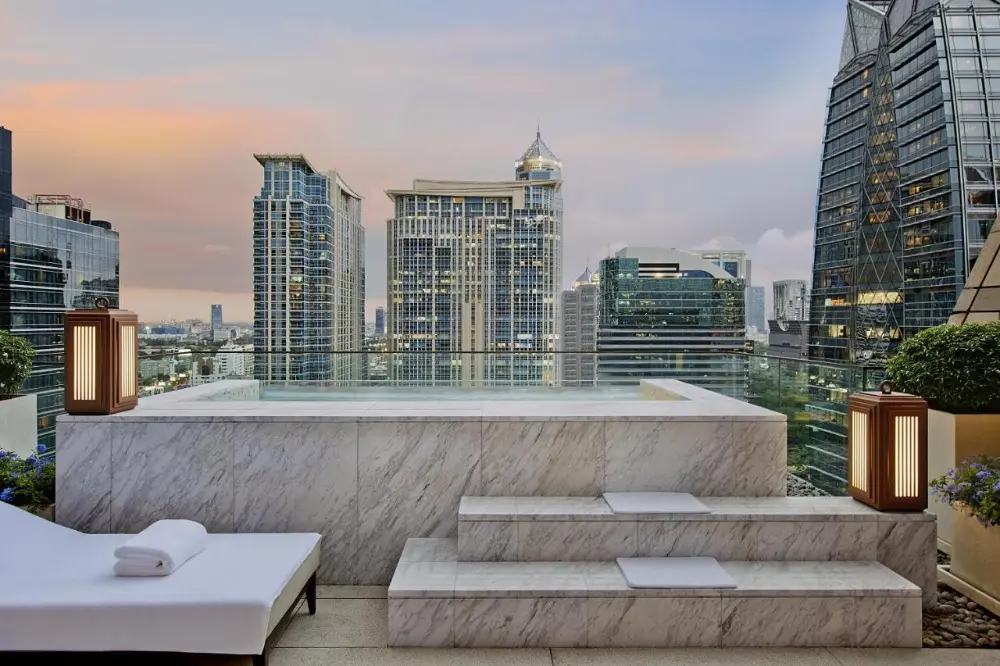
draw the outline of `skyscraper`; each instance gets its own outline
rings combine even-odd
[[[747,286],[746,291],[746,325],[756,327],[757,331],[761,333],[765,332],[766,328],[766,294],[764,286]]]
[[[561,164],[536,132],[536,138],[515,164],[514,181],[484,182],[415,180],[412,189],[386,191],[395,206],[395,216],[387,222],[388,283],[387,326],[391,380],[431,383],[546,384],[556,381],[554,354],[559,323],[558,299],[562,273],[562,229]]]
[[[812,287],[809,344],[810,358],[881,367],[905,337],[946,321],[997,214],[996,183],[1000,165],[1000,6],[992,2],[931,0],[849,1],[840,67],[830,94],[820,181]]]
[[[774,319],[784,321],[804,321],[808,319],[809,297],[807,282],[803,280],[789,279],[791,280],[781,280],[773,282],[773,293]]]
[[[597,338],[599,314],[599,286],[596,277],[588,268],[576,279],[573,289],[562,291],[560,306],[561,310],[560,353],[557,357],[557,373],[559,384],[566,386],[594,386],[597,381]]]
[[[37,394],[38,440],[51,448],[55,446],[55,418],[63,412],[64,360],[63,322],[66,309],[93,307],[97,297],[106,297],[113,308],[119,307],[119,236],[107,221],[92,219],[91,212],[80,199],[59,195],[39,195],[27,200],[14,197],[10,189],[12,133],[0,127],[0,206],[10,205],[9,212],[0,214],[0,327],[28,340],[37,351],[31,374],[22,387],[23,392]]]
[[[612,257],[602,260],[600,267],[600,314],[598,334],[598,379],[603,383],[634,383],[644,378],[670,377],[741,399],[745,397],[746,356],[741,356],[745,346],[745,283],[715,263],[688,252],[671,249],[626,246]]]
[[[334,172],[318,173],[303,155],[281,154],[254,155],[265,171],[261,192],[254,200],[254,323],[255,373],[258,379],[271,381],[316,380],[353,381],[362,378],[364,327],[364,229],[362,225],[362,198]]]
[[[377,307],[375,311],[375,334],[380,336],[385,335],[386,330],[385,327],[385,307]]]
[[[211,307],[211,320],[210,318],[212,332],[223,327],[223,323],[222,304],[213,304]]]

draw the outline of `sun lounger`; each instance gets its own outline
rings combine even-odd
[[[211,534],[208,547],[171,575],[154,578],[127,578],[114,576],[114,550],[131,535],[87,535],[52,523],[0,502],[0,569],[4,574],[0,590],[0,663],[11,663],[12,657],[91,653],[177,653],[252,656],[256,665],[265,665],[268,652],[304,594],[310,614],[315,614],[316,574],[320,558],[320,534]],[[142,655],[136,655],[135,663],[142,663]]]

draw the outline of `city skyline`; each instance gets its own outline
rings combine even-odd
[[[681,248],[740,247],[755,261],[754,284],[809,275],[816,169],[827,89],[838,64],[844,2],[771,2],[759,7],[724,0],[707,7],[687,2],[623,2],[611,8],[584,2],[572,17],[531,4],[538,20],[523,26],[516,7],[468,9],[456,13],[448,1],[418,15],[405,7],[383,12],[301,1],[276,24],[263,3],[247,2],[236,18],[221,8],[204,8],[189,2],[143,7],[108,1],[83,9],[66,2],[0,3],[0,21],[20,27],[0,46],[1,122],[15,131],[15,191],[23,197],[42,191],[72,194],[116,221],[122,233],[122,302],[146,319],[188,318],[222,302],[233,320],[250,320],[252,299],[250,257],[252,214],[246,203],[259,185],[253,152],[299,152],[347,174],[366,202],[368,318],[384,299],[385,225],[392,208],[381,192],[413,179],[503,179],[512,153],[540,118],[542,131],[567,165],[564,288],[583,268],[629,243]],[[345,52],[368,54],[337,75],[344,85],[309,88],[306,95],[281,94],[324,72],[318,64]],[[513,45],[551,44],[552,54],[528,74],[508,56]],[[306,24],[317,39],[297,40],[278,56],[255,47],[262,35],[277,45]],[[182,53],[168,47],[162,36],[183,23],[189,46]],[[271,74],[275,94],[260,98],[252,81]],[[654,26],[678,22],[688,29],[667,41]],[[694,48],[701,49],[697,76],[685,63]],[[130,35],[106,48],[111,32]],[[720,197],[719,170],[730,173]],[[461,92],[462,105],[445,101]]]

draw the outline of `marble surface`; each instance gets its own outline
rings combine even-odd
[[[111,532],[112,445],[113,427],[105,423],[89,424],[57,422],[56,505],[56,514],[59,524],[87,533],[107,533]]]
[[[517,523],[517,559],[523,562],[538,561],[597,561],[612,560],[617,557],[629,557],[637,554],[637,523],[619,522],[567,522],[529,521]]]
[[[640,556],[663,557],[669,556],[680,557],[706,556],[722,560],[750,560],[755,551],[756,544],[754,524],[749,522],[709,521],[697,522],[689,521],[665,522],[637,522],[638,537],[636,555]]]
[[[878,523],[877,542],[878,561],[890,569],[921,587],[923,591],[923,607],[929,609],[937,604],[937,521],[915,521],[893,522],[885,521]]]
[[[316,532],[323,535],[322,554],[318,576],[319,580],[358,581],[362,577],[358,557],[358,425],[354,423],[254,424],[240,423],[232,426],[235,495],[234,528],[236,532]]]
[[[472,563],[455,561],[454,540],[424,539],[409,543],[389,590],[389,645],[484,647],[567,646],[591,647],[800,646],[919,647],[921,622],[919,589],[879,564],[854,562],[722,563],[741,587],[727,590],[630,590],[616,563],[535,562],[531,563]],[[448,556],[454,558],[447,562],[434,560]]]
[[[733,424],[727,421],[705,422],[609,422],[605,423],[606,441],[604,491],[662,491],[687,492],[698,496],[731,495],[735,484],[733,433]]]
[[[234,532],[234,486],[233,447],[235,424],[223,423],[208,424],[174,423],[140,423],[128,428],[115,428],[112,439],[111,532],[137,533],[159,519],[189,519],[201,523],[211,532]]]
[[[389,580],[408,538],[453,536],[457,529],[457,508],[463,495],[481,495],[482,483],[480,461],[481,423],[453,421],[411,423],[359,423],[358,441],[358,559],[363,572],[357,584],[379,584]]]
[[[877,557],[877,539],[878,523],[834,521],[818,522],[759,522],[755,524],[756,536],[756,546],[752,559],[765,561],[770,560],[830,560],[875,561]]]
[[[483,494],[504,496],[561,495],[596,495],[601,492],[604,474],[605,424],[601,421],[484,421],[482,432]]]
[[[518,523],[512,521],[508,522],[492,521],[460,521],[458,525],[458,551],[460,560],[472,562],[485,561],[515,561],[519,559],[518,546]]]
[[[733,462],[734,476],[732,489],[729,494],[738,497],[782,497],[786,495],[787,483],[787,424],[783,422],[747,422],[733,423]]]

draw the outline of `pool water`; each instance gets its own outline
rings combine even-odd
[[[603,387],[437,387],[430,386],[370,387],[320,387],[303,385],[295,386],[265,386],[261,390],[260,401],[320,401],[377,402],[458,401],[632,401],[648,399],[637,386]]]

